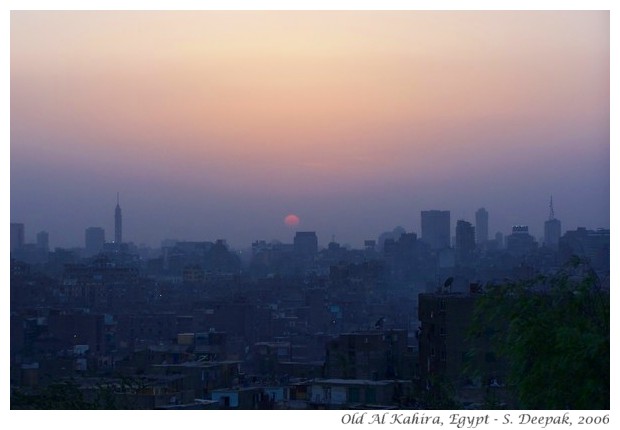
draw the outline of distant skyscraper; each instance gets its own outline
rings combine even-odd
[[[21,248],[24,246],[25,229],[23,223],[10,223],[10,251],[12,252]]]
[[[476,222],[475,220],[476,226],[475,225],[476,234],[476,244],[483,244],[488,241],[488,212],[485,208],[481,208],[475,213]]]
[[[524,225],[516,225],[512,227],[512,234],[506,237],[506,248],[508,252],[516,256],[522,256],[532,252],[537,248],[537,244],[533,236],[530,235],[528,226]]]
[[[105,232],[103,228],[97,227],[90,227],[85,230],[85,245],[86,255],[89,257],[98,254],[103,249],[105,241]]]
[[[117,244],[121,244],[122,242],[122,217],[121,210],[119,202],[119,195],[117,192],[117,204],[115,210],[115,243]]]
[[[38,248],[45,251],[49,251],[49,236],[48,232],[44,231],[42,231],[37,234],[37,248]]]
[[[450,211],[431,210],[427,211],[421,211],[421,240],[430,245],[431,249],[436,250],[450,247]]]
[[[457,259],[461,262],[465,262],[472,257],[475,249],[475,230],[472,224],[463,220],[458,220],[456,226],[456,235],[455,246],[457,255]]]
[[[318,251],[318,240],[317,236],[315,232],[297,232],[294,238],[294,249],[297,254],[301,256],[310,256],[315,255]]]
[[[545,246],[554,250],[558,250],[561,234],[561,224],[560,220],[556,219],[554,215],[553,205],[553,201],[551,196],[550,203],[550,211],[549,218],[544,224],[544,244]]]

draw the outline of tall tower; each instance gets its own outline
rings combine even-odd
[[[475,215],[476,221],[476,225],[475,229],[476,233],[476,244],[483,244],[488,241],[488,211],[484,208],[479,208]]]
[[[466,263],[470,261],[473,256],[475,248],[475,227],[470,223],[463,220],[458,220],[456,226],[456,240],[455,245],[457,256],[459,263]]]
[[[24,234],[25,229],[23,223],[10,223],[10,251],[12,252],[20,249],[24,246],[25,242],[24,237],[25,239],[25,232]]]
[[[117,204],[115,210],[115,244],[121,244],[122,242],[122,217],[121,210],[119,202],[119,193],[117,193]]]
[[[435,250],[439,250],[450,247],[450,211],[432,210],[421,211],[421,240],[430,245],[431,249]]]
[[[559,248],[559,242],[561,235],[561,224],[560,220],[556,219],[554,215],[553,202],[552,196],[551,195],[549,206],[550,211],[549,214],[549,218],[544,224],[544,245],[549,248],[557,251]]]

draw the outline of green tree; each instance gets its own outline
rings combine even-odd
[[[85,401],[77,385],[72,381],[66,381],[62,382],[54,383],[46,387],[37,394],[26,394],[14,388],[11,393],[11,409],[31,409],[54,410],[69,410],[92,409],[92,405]]]
[[[609,314],[610,306],[609,293],[602,290],[599,278],[582,260],[574,259],[568,266],[552,277],[541,277],[525,282],[510,282],[503,285],[490,287],[481,297],[476,308],[472,333],[479,336],[483,333],[496,332],[492,340],[498,351],[509,364],[508,384],[513,389],[520,407],[527,409],[610,409],[610,335]]]

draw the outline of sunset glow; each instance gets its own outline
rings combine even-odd
[[[284,218],[284,222],[287,226],[292,227],[294,227],[298,225],[300,221],[299,217],[298,216],[293,214],[289,214]]]
[[[492,231],[507,229],[513,223],[543,223],[548,195],[553,193],[568,228],[578,226],[582,220],[595,219],[600,226],[609,226],[609,198],[590,200],[585,195],[596,189],[609,196],[609,12],[230,12],[50,12],[11,12],[11,213],[33,227],[59,231],[78,224],[66,239],[72,242],[90,222],[105,225],[117,191],[122,193],[130,239],[140,242],[154,236],[189,237],[199,233],[209,238],[224,231],[233,243],[249,243],[257,230],[271,237],[287,238],[279,215],[293,204],[307,210],[303,223],[326,238],[332,232],[349,241],[360,241],[398,225],[417,230],[420,209],[449,206],[470,218],[475,209],[492,201]],[[69,209],[70,201],[82,201],[88,207]],[[42,226],[43,211],[48,219],[66,220]],[[86,194],[99,196],[97,201],[84,201]]]

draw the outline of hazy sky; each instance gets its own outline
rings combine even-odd
[[[267,12],[11,12],[11,222],[25,222],[26,241],[34,241],[37,231],[48,230],[52,247],[83,245],[85,227],[101,226],[112,241],[116,192],[120,192],[125,240],[157,246],[162,239],[209,240],[224,238],[234,246],[245,247],[256,239],[291,241],[295,230],[316,230],[322,245],[332,239],[355,246],[399,225],[420,234],[420,210],[451,210],[453,226],[458,218],[472,221],[479,206],[489,210],[490,233],[509,233],[512,224],[527,224],[537,239],[541,236],[551,193],[563,230],[584,226],[589,228],[610,227],[609,12],[544,12]],[[292,212],[302,220],[295,229],[284,224],[284,217]]]

